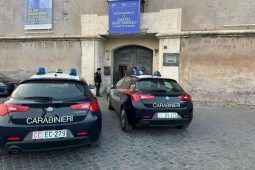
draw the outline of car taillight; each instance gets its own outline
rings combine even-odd
[[[141,99],[144,100],[151,100],[155,98],[155,96],[148,94],[140,94]]]
[[[8,112],[6,104],[0,104],[0,116],[3,116],[7,114]]]
[[[8,113],[9,112],[25,112],[29,110],[30,108],[26,106],[22,106],[18,105],[7,104]]]
[[[96,101],[92,101],[94,102],[90,102],[90,109],[93,113],[94,112],[98,111],[99,107],[98,102]]]
[[[11,104],[1,104],[0,107],[0,116],[3,116],[10,112],[25,112],[29,110],[30,108],[26,106],[23,106]]]
[[[143,115],[143,119],[151,119],[152,117],[152,115]]]
[[[178,98],[182,101],[186,101],[192,103],[192,98],[189,94],[185,94],[185,95],[178,96]]]
[[[71,106],[71,109],[74,110],[89,110],[93,112],[94,112],[98,111],[99,107],[98,103],[97,101],[93,101],[91,102],[85,103],[74,105]]]
[[[155,98],[155,96],[148,94],[143,94],[133,93],[135,94],[131,94],[132,101],[135,102],[140,102],[142,100],[151,100]]]
[[[20,137],[10,137],[9,136],[8,141],[19,141],[20,139]]]
[[[78,133],[77,131],[77,136],[82,136],[90,134],[89,133],[85,131],[79,131]]]
[[[190,114],[189,113],[185,113],[183,116],[183,118],[189,118]]]

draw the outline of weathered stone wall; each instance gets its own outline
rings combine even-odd
[[[220,103],[226,105],[236,104],[255,105],[255,39],[254,35],[249,37],[198,37],[182,38],[181,42],[180,75],[181,83],[193,96],[195,101],[204,102],[211,102]]]
[[[147,0],[147,4],[145,8],[145,12],[156,12],[162,9],[169,9],[182,8],[182,30],[188,31],[195,30],[210,30],[233,29],[246,29],[248,27],[238,27],[241,25],[255,24],[254,20],[255,16],[255,0]],[[224,25],[240,25],[235,27],[224,27]]]
[[[146,0],[145,9],[145,13],[158,12],[163,9],[173,9],[182,8],[182,30],[203,30],[226,29],[244,29],[248,27],[222,27],[226,25],[254,24],[255,12],[255,0],[180,0]],[[106,15],[108,12],[108,5],[107,0],[53,0],[53,29],[48,32],[49,35],[64,35],[81,34],[81,22],[80,24],[81,15],[90,14]],[[30,35],[31,32],[38,32],[46,34],[48,31],[24,31],[24,22],[25,0],[0,0],[0,36],[21,35]]]
[[[107,13],[107,0],[53,0],[53,29],[48,31],[49,30],[40,30],[24,31],[24,26],[25,0],[0,0],[0,36],[29,35],[43,34],[54,35],[71,35],[75,34],[76,35],[81,33],[81,27],[80,20],[82,14],[103,14]]]
[[[45,67],[49,71],[54,71],[59,68],[62,68],[65,72],[71,67],[76,67],[80,73],[81,67],[81,43],[78,41],[42,41],[27,41],[23,42],[19,41],[8,41],[0,42],[0,72],[8,75],[14,78],[23,79],[32,74],[34,74],[36,69],[41,66]]]

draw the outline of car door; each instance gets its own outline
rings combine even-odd
[[[119,111],[118,113],[122,112],[121,111],[121,107],[127,99],[126,90],[128,90],[130,87],[132,82],[132,78],[128,76],[128,77],[125,78],[122,83],[120,87],[120,89],[119,87],[116,93],[117,99],[118,97],[117,106],[117,110]]]
[[[118,91],[122,84],[125,78],[125,77],[123,78],[117,82],[116,86],[114,87],[116,88],[111,89],[110,92],[111,103],[114,109],[116,110],[118,107],[117,107],[119,99],[118,98]]]

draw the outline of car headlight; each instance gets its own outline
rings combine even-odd
[[[0,82],[0,86],[6,86],[4,83]]]

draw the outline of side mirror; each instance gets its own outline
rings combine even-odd
[[[89,83],[88,88],[92,90],[93,89],[95,89],[95,85],[91,84],[90,85]]]

